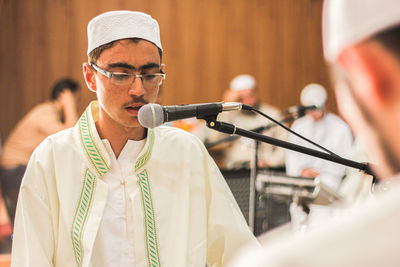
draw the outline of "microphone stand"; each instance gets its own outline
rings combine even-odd
[[[235,136],[232,135],[230,136],[225,137],[213,142],[207,142],[205,143],[205,147],[208,149],[213,147],[219,144],[227,142],[231,142],[236,140],[241,137],[239,135]],[[269,125],[254,128],[248,131],[255,132],[261,132],[265,130],[269,130],[269,129],[274,127],[278,125],[274,123],[267,124]],[[290,116],[278,122],[283,123],[289,123],[295,120],[300,117],[294,116]]]
[[[254,140],[253,149],[254,152],[251,159],[250,164],[250,178],[249,199],[249,227],[252,232],[255,233],[256,228],[256,224],[255,220],[256,216],[256,192],[255,183],[258,170],[258,165],[257,167],[258,159],[258,150],[259,142],[256,140]]]
[[[207,123],[207,127],[214,130],[231,135],[237,135],[249,138],[255,140],[298,152],[333,162],[350,167],[358,169],[374,177],[374,180],[376,180],[375,176],[372,171],[369,164],[361,163],[346,159],[335,155],[331,155],[327,153],[312,149],[274,138],[239,128],[232,124],[219,121],[216,120],[218,116],[205,116],[203,117],[199,116],[198,119],[204,119]],[[255,171],[257,167],[256,157],[252,165],[255,165],[254,171],[251,173],[250,182],[250,186],[249,215],[249,226],[252,231],[254,231],[255,211]]]
[[[331,155],[327,153],[312,149],[274,138],[257,133],[242,129],[237,127],[232,124],[218,121],[214,118],[205,117],[204,119],[207,121],[207,127],[215,130],[220,132],[232,135],[234,134],[256,140],[273,145],[281,147],[298,152],[333,162],[350,167],[358,169],[365,172],[367,174],[374,176],[369,164],[361,163],[350,160],[337,156]]]

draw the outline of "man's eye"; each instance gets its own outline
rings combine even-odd
[[[152,74],[147,74],[142,77],[147,81],[154,81],[158,79],[158,75]]]
[[[130,75],[124,74],[120,73],[122,74],[113,74],[113,76],[112,76],[115,80],[122,81],[129,79]]]

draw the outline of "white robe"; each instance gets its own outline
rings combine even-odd
[[[290,129],[338,155],[345,158],[351,155],[353,138],[350,129],[347,124],[337,116],[331,113],[326,113],[320,120],[315,121],[311,116],[307,115],[295,121]],[[318,172],[318,179],[332,190],[337,191],[346,172],[346,166],[335,163],[322,159],[297,152],[289,150],[286,153],[286,174],[292,176],[301,176],[302,169],[310,168]],[[308,229],[318,227],[323,224],[328,220],[332,218],[333,210],[328,206],[310,204],[310,214],[306,217],[301,207],[293,202],[290,209],[292,224],[296,231],[304,228],[306,223]],[[290,133],[288,140],[293,143],[328,153]]]
[[[206,263],[210,266],[221,266],[231,258],[240,246],[247,242],[259,246],[248,226],[223,177],[199,139],[181,130],[170,127],[159,127],[153,130],[149,129],[145,146],[137,158],[131,160],[135,167],[134,171],[127,181],[126,186],[133,204],[132,209],[135,227],[134,233],[135,266],[195,266],[204,267]],[[101,178],[110,169],[110,158],[96,130],[95,123],[97,119],[98,106],[96,102],[88,107],[75,127],[63,131],[49,137],[36,149],[30,160],[21,187],[17,208],[14,231],[12,254],[12,266],[93,266],[91,259],[96,238],[102,238],[99,227],[107,200],[108,186]]]
[[[342,157],[348,157],[351,153],[353,138],[350,129],[344,121],[334,114],[327,113],[322,119],[316,122],[308,115],[297,120],[293,124],[291,128],[294,131],[316,143],[326,148],[336,154]],[[345,166],[294,151],[286,150],[286,173],[291,176],[301,176],[302,169],[311,168],[320,173],[319,177],[321,181],[335,191],[338,189],[346,170]],[[326,152],[292,134],[290,134],[288,140],[293,143],[307,147],[324,152]]]

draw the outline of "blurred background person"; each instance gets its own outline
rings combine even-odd
[[[318,84],[313,83],[304,87],[301,93],[301,104],[304,106],[316,106],[316,110],[307,110],[305,116],[298,119],[291,125],[291,130],[342,157],[346,157],[350,156],[352,147],[353,139],[351,131],[347,124],[340,118],[326,109],[327,94],[325,88]],[[294,151],[288,150],[286,153],[286,175],[310,178],[318,178],[323,185],[328,187],[333,192],[337,192],[344,176],[346,172],[346,166],[338,164]],[[310,212],[308,218],[303,212],[303,208],[294,202],[290,207],[292,224],[295,228],[306,227],[314,227],[323,224],[332,214],[332,209],[326,206],[309,204],[306,208],[307,213]],[[289,134],[288,141],[295,144],[326,152],[293,134]]]
[[[3,196],[11,223],[13,223],[17,198],[20,184],[30,157],[34,150],[47,136],[67,128],[71,127],[76,123],[78,118],[77,107],[79,97],[80,85],[74,80],[69,78],[65,78],[57,81],[52,88],[49,101],[44,102],[37,105],[22,118],[11,132],[4,143],[3,150],[0,159],[0,175],[2,186]]]
[[[224,94],[223,101],[228,102],[240,102],[244,104],[249,105],[277,120],[280,120],[280,112],[278,108],[267,104],[260,101],[257,89],[256,81],[254,77],[248,74],[240,74],[230,81],[230,88]],[[248,138],[240,137],[233,141],[229,140],[218,145],[215,149],[223,151],[223,158],[221,167],[227,169],[232,169],[249,168],[251,159],[254,155],[254,141]],[[220,113],[217,120],[229,123],[246,130],[251,130],[260,127],[269,125],[272,122],[255,112],[240,110]],[[258,167],[267,168],[279,168],[284,166],[284,149],[264,143],[261,143],[258,149]],[[261,131],[261,133],[277,139],[286,139],[286,134],[284,130],[279,127],[271,127],[270,129]],[[228,135],[211,130],[206,142],[213,143],[227,137]]]
[[[297,119],[291,126],[291,130],[324,147],[336,154],[340,156],[345,157],[350,155],[353,139],[351,131],[347,124],[338,116],[330,112],[326,108],[327,94],[325,88],[318,84],[309,84],[302,89],[301,96],[301,104],[304,106],[316,106],[316,110],[310,110],[306,111],[306,116]],[[318,176],[325,185],[336,191],[338,189],[346,170],[345,166],[294,151],[288,150],[286,153],[286,173],[291,176],[299,176],[313,178]],[[289,134],[288,141],[296,144],[326,152],[304,140],[292,134]]]
[[[12,232],[12,229],[4,202],[0,195],[0,253],[9,253],[11,249],[11,242],[10,238],[9,238]],[[2,141],[0,136],[0,156],[1,158],[2,148]],[[0,191],[1,189],[1,184],[0,186]]]

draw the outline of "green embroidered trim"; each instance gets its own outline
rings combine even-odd
[[[148,134],[149,142],[148,147],[145,153],[139,158],[137,160],[135,164],[135,171],[137,171],[143,166],[147,163],[151,156],[152,149],[154,144],[154,130],[152,129],[148,129]]]
[[[88,215],[89,210],[91,205],[93,194],[95,186],[96,178],[95,174],[88,169],[87,169],[85,173],[85,177],[84,177],[82,189],[79,202],[76,210],[72,226],[72,232],[71,230],[72,238],[72,243],[74,251],[76,261],[78,266],[81,266],[83,257],[83,250],[81,240],[82,242],[82,234]]]
[[[146,242],[147,254],[149,266],[154,267],[161,266],[158,247],[156,227],[154,212],[150,188],[147,171],[144,170],[137,175],[139,179],[139,185],[141,189],[142,200],[144,209],[145,220]]]
[[[82,115],[79,121],[79,128],[80,138],[84,149],[92,165],[96,171],[100,176],[104,175],[109,169],[109,167],[107,163],[100,152],[94,141],[92,136],[92,132],[90,128],[90,124],[88,121],[88,111],[90,107],[88,107]]]

